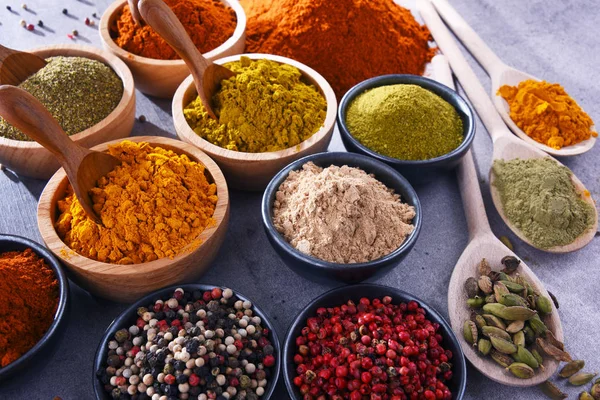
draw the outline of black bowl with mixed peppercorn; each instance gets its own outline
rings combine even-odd
[[[224,400],[241,398],[250,400],[271,399],[278,378],[281,362],[279,341],[272,325],[264,313],[245,297],[227,288],[198,284],[189,284],[162,289],[143,298],[124,311],[108,328],[98,348],[94,364],[95,374],[93,383],[97,399],[130,399],[135,400],[152,399],[156,393],[169,399],[205,400],[210,399]]]
[[[446,400],[463,398],[466,385],[466,363],[460,346],[451,328],[441,315],[418,298],[394,288],[370,284],[361,284],[342,287],[328,292],[311,302],[295,319],[287,333],[283,347],[284,379],[290,397],[295,400],[315,400],[323,398],[334,398],[342,400],[382,399],[399,400],[409,399]]]

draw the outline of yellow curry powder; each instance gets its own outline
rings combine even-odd
[[[526,80],[519,83],[517,87],[505,85],[498,90],[498,94],[506,100],[510,108],[510,116],[517,126],[533,139],[555,149],[575,144],[588,139],[592,136],[596,137],[597,133],[592,131],[593,121],[577,103],[574,99],[567,94],[562,86],[558,84],[553,84],[543,81]]]
[[[303,82],[301,73],[296,67],[267,60],[251,60],[247,57],[241,57],[239,62],[229,63],[225,66],[239,74],[222,82],[222,88],[211,98],[218,121],[211,118],[206,112],[199,97],[185,107],[184,114],[189,125],[198,135],[211,143],[229,150],[254,153],[278,151],[298,145],[317,132],[324,123],[327,106],[325,98],[315,87]]]
[[[173,257],[185,250],[196,248],[202,242],[197,238],[203,230],[215,224],[213,216],[217,200],[216,185],[207,181],[204,165],[191,160],[187,156],[142,142],[124,141],[109,147],[109,153],[121,160],[122,164],[98,181],[98,186],[90,191],[95,211],[101,216],[102,225],[97,224],[86,215],[70,186],[66,198],[57,202],[60,214],[55,227],[62,240],[72,249],[81,255],[102,262],[122,264],[143,263],[166,257]]]

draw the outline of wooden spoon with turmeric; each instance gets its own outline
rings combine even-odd
[[[0,87],[0,115],[8,122],[39,143],[55,155],[65,171],[77,197],[87,215],[100,224],[100,219],[93,208],[89,192],[93,188],[97,186],[97,180],[106,175],[122,162],[109,154],[90,150],[79,145],[71,140],[58,123],[39,101],[25,90],[14,86],[4,85]]]
[[[139,11],[145,22],[153,28],[178,54],[184,61],[190,70],[199,96],[205,109],[213,119],[217,119],[211,105],[212,96],[220,89],[221,81],[236,75],[236,73],[205,58],[196,47],[183,26],[171,9],[161,0],[140,0],[138,4]]]

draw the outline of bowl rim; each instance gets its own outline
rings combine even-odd
[[[325,98],[327,107],[325,119],[321,127],[304,141],[292,147],[277,151],[256,153],[243,152],[226,149],[211,143],[195,133],[186,121],[183,111],[185,106],[184,99],[188,90],[196,91],[192,75],[188,76],[180,85],[175,93],[172,103],[172,112],[176,133],[179,138],[191,144],[216,157],[237,161],[245,161],[260,162],[285,158],[305,151],[323,139],[335,127],[338,103],[334,91],[324,77],[311,67],[289,58],[276,55],[261,53],[245,53],[226,57],[213,61],[220,65],[230,62],[239,61],[241,57],[247,57],[253,60],[265,59],[295,67],[307,78],[316,83],[316,87]]]
[[[190,244],[173,258],[164,257],[148,262],[128,265],[126,270],[122,264],[106,263],[85,257],[76,252],[63,242],[56,231],[50,214],[53,203],[53,198],[58,188],[68,179],[62,167],[51,177],[40,196],[37,211],[38,228],[44,242],[52,253],[69,267],[84,271],[92,271],[97,275],[105,274],[131,276],[133,268],[136,274],[150,274],[156,270],[161,270],[167,265],[171,265],[190,256],[207,243],[212,236],[216,234],[223,222],[227,220],[227,215],[229,207],[229,190],[223,173],[216,163],[207,155],[199,149],[187,143],[171,138],[156,136],[136,136],[123,139],[117,139],[94,146],[91,150],[99,150],[111,145],[127,140],[137,142],[147,142],[154,146],[170,149],[179,154],[186,154],[195,161],[201,163],[212,178],[217,187],[218,200],[213,215],[216,221],[215,225],[204,229],[198,236],[202,241],[199,246],[189,249]]]
[[[57,44],[37,47],[28,51],[34,54],[41,53],[52,53],[52,56],[59,56],[64,52],[73,52],[78,53],[66,56],[68,57],[82,57],[100,61],[111,68],[120,79],[123,85],[123,94],[117,106],[103,119],[94,125],[80,132],[69,136],[73,141],[78,142],[97,134],[101,134],[107,125],[120,118],[125,115],[131,103],[135,106],[135,86],[133,77],[131,71],[122,60],[105,50],[87,45],[73,44]],[[26,141],[11,139],[0,136],[0,147],[13,148],[21,150],[30,149],[42,149],[45,148],[34,140]]]
[[[234,295],[243,301],[251,301],[253,312],[260,317],[262,321],[270,330],[271,341],[277,355],[272,377],[269,383],[269,388],[261,398],[267,400],[271,398],[278,382],[282,366],[282,347],[274,325],[267,314],[252,300],[238,291],[226,286],[198,283],[175,285],[157,290],[144,296],[136,301],[114,318],[105,331],[96,349],[93,364],[92,382],[96,400],[102,400],[107,397],[98,396],[104,392],[96,375],[96,371],[102,366],[103,362],[102,357],[106,351],[109,339],[118,329],[123,329],[117,326],[127,320],[126,316],[130,314],[133,315],[140,306],[148,304],[173,292],[179,287],[187,291],[199,290],[204,291],[211,290],[218,287],[223,290],[227,288],[233,290]]]
[[[59,295],[57,308],[55,312],[53,321],[43,336],[37,341],[35,345],[22,355],[16,360],[4,367],[0,367],[0,380],[12,373],[12,371],[19,369],[32,360],[36,355],[50,340],[58,331],[61,324],[66,318],[66,312],[69,299],[69,282],[65,273],[62,268],[61,264],[53,254],[44,246],[30,239],[21,236],[9,234],[0,234],[0,246],[6,243],[17,243],[26,248],[30,248],[40,257],[45,260],[46,264],[52,269],[59,284]],[[2,250],[0,254],[10,250]]]
[[[475,128],[474,111],[468,102],[455,90],[433,79],[424,76],[407,74],[389,74],[371,78],[357,84],[344,94],[338,108],[337,123],[341,136],[349,141],[365,154],[392,165],[405,166],[431,166],[461,157],[470,149],[475,136]],[[365,146],[351,134],[346,124],[346,110],[355,98],[367,90],[383,86],[395,85],[396,84],[410,84],[417,85],[439,96],[443,93],[461,105],[464,109],[460,109],[447,100],[443,99],[455,109],[459,115],[464,114],[463,123],[463,131],[464,137],[459,146],[447,153],[437,157],[423,160],[404,160],[387,156],[377,152]]]
[[[125,50],[118,46],[110,35],[110,22],[119,11],[127,4],[127,0],[114,0],[109,6],[102,15],[99,25],[99,31],[101,40],[111,52],[121,58],[140,63],[160,67],[184,66],[185,62],[181,59],[169,60],[164,60],[151,58],[138,55]],[[234,11],[236,15],[236,26],[231,36],[217,47],[203,54],[204,57],[210,59],[218,57],[224,52],[231,48],[244,37],[247,23],[247,18],[244,9],[238,1],[230,0],[219,0]]]
[[[421,203],[415,190],[404,176],[388,165],[376,159],[361,154],[348,152],[321,152],[295,160],[280,171],[272,178],[264,192],[261,204],[261,215],[263,224],[269,234],[277,244],[287,255],[299,260],[315,269],[322,271],[343,270],[347,271],[360,270],[364,268],[383,267],[412,248],[419,236],[423,221]],[[375,166],[383,170],[385,174],[399,180],[403,189],[410,196],[402,196],[402,202],[406,202],[406,197],[412,197],[414,204],[411,205],[415,208],[415,216],[412,221],[414,228],[398,248],[383,257],[367,262],[345,264],[326,261],[303,253],[293,247],[277,230],[272,222],[273,201],[270,200],[275,197],[280,186],[287,178],[290,172],[298,170],[307,162],[330,158],[342,159],[339,162],[331,161],[331,165],[341,166],[351,164],[355,165],[360,164],[359,168],[368,173],[374,173],[365,169],[363,165]],[[400,194],[397,189],[393,188],[396,194]]]
[[[300,310],[291,323],[286,333],[282,347],[282,369],[283,379],[290,398],[300,400],[301,397],[296,396],[292,375],[295,371],[289,371],[288,364],[293,363],[295,340],[294,332],[310,315],[309,310],[321,304],[338,295],[347,295],[348,299],[352,299],[352,292],[357,289],[369,289],[373,292],[373,296],[361,296],[355,295],[355,297],[367,297],[371,299],[381,297],[376,293],[391,292],[398,297],[393,299],[393,303],[416,301],[426,312],[426,318],[433,322],[437,322],[444,331],[444,339],[451,343],[458,351],[453,351],[453,377],[457,377],[459,371],[461,377],[458,383],[458,393],[453,393],[453,399],[463,399],[466,390],[467,374],[466,360],[460,344],[451,326],[441,314],[433,307],[418,297],[405,291],[391,286],[369,283],[358,283],[360,284],[347,285],[332,289],[316,297]]]

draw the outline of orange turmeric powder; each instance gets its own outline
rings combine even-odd
[[[226,6],[219,0],[165,0],[166,4],[170,7],[182,24],[196,46],[201,53],[209,52],[222,44],[233,35],[237,22],[234,10]],[[129,6],[125,5],[120,14],[111,27],[111,31],[114,36],[117,45],[127,51],[143,57],[167,60],[180,59],[177,54],[148,24],[140,28],[134,21]]]
[[[526,80],[519,83],[517,87],[505,85],[498,90],[498,95],[502,96],[508,103],[510,108],[510,117],[520,129],[533,139],[555,149],[575,144],[588,139],[592,136],[597,137],[597,133],[590,128],[594,125],[592,120],[576,102],[573,98],[569,96],[561,85],[553,84],[543,81]]]
[[[96,223],[86,215],[70,187],[66,198],[58,202],[59,216],[55,225],[57,232],[66,245],[81,255],[102,262],[122,264],[143,263],[166,257],[172,258],[182,252],[197,247],[201,242],[198,238],[203,230],[215,224],[213,216],[217,200],[216,185],[207,181],[204,165],[191,160],[187,156],[142,142],[125,141],[109,147],[109,152],[123,163],[98,181],[98,186],[90,191],[94,209],[101,217],[102,225]]]

